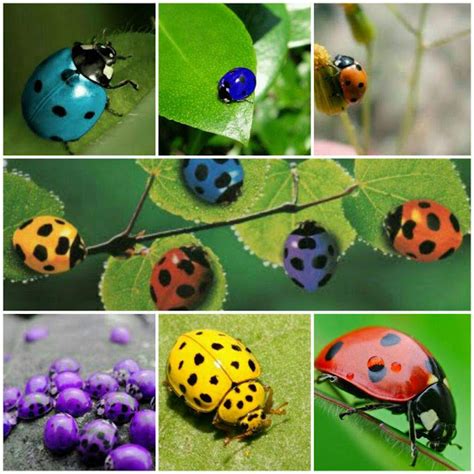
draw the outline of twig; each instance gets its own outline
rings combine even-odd
[[[360,144],[357,135],[356,130],[347,112],[348,111],[344,111],[339,114],[340,118],[345,130],[347,138],[352,146],[356,151],[358,155],[364,154]]]
[[[456,40],[464,37],[469,35],[472,29],[468,28],[467,29],[454,33],[453,34],[441,39],[433,41],[433,42],[425,44],[425,49],[430,49],[446,45]]]
[[[387,7],[392,13],[407,30],[411,33],[416,36],[418,32],[416,30],[399,10],[396,6],[392,4],[388,4]]]

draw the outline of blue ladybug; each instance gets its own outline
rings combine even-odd
[[[314,292],[328,283],[334,273],[337,263],[338,251],[335,239],[323,228],[313,221],[305,221],[298,226],[288,237],[285,243],[284,250],[284,267],[287,274],[295,284],[308,292]]]
[[[35,70],[26,83],[22,96],[22,109],[24,118],[32,131],[43,138],[65,143],[68,150],[67,142],[78,140],[92,128],[106,109],[115,115],[120,115],[109,108],[109,102],[105,89],[116,89],[129,84],[137,91],[138,86],[135,82],[127,79],[112,86],[113,66],[117,60],[127,58],[119,55],[109,42],[88,45],[76,42],[72,48],[63,49],[46,58]]]
[[[187,186],[197,197],[209,203],[216,204],[224,203],[228,204],[236,201],[240,195],[244,177],[244,171],[238,159],[187,159],[183,161],[183,175]]]
[[[222,102],[227,103],[243,101],[253,93],[256,87],[256,78],[254,73],[249,69],[242,67],[237,67],[227,72],[218,82],[218,97]]]

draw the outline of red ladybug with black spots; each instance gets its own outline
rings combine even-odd
[[[341,55],[337,55],[334,60],[334,65],[340,70],[339,75],[339,83],[342,90],[344,100],[350,105],[353,105],[360,102],[366,91],[367,87],[368,77],[366,72],[362,66],[350,56]]]
[[[450,445],[456,434],[456,413],[454,401],[444,371],[429,351],[421,344],[409,336],[394,329],[383,327],[365,327],[348,333],[334,340],[324,347],[315,360],[315,367],[322,373],[317,379],[318,384],[327,381],[360,398],[371,400],[372,403],[339,414],[341,420],[348,415],[385,408],[396,414],[406,414],[409,424],[409,436],[411,443],[412,466],[416,465],[417,453],[416,438],[426,438],[431,449],[440,452]]]
[[[153,268],[150,281],[150,294],[158,310],[188,310],[195,309],[200,305],[207,295],[208,290],[213,279],[213,273],[204,250],[197,246],[174,248],[165,253]]]
[[[444,259],[453,254],[460,246],[463,238],[458,219],[448,208],[432,200],[424,199],[418,199],[409,201],[398,207],[385,218],[385,229],[394,249],[402,255],[420,262],[431,262]]]

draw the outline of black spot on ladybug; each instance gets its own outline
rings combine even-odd
[[[332,245],[328,245],[328,246],[327,250],[330,255],[333,256],[334,256],[335,252],[334,247]]]
[[[248,402],[252,402],[253,401],[253,397],[250,395],[246,395],[246,397],[245,397]]]
[[[214,183],[217,188],[224,188],[228,186],[231,182],[231,177],[228,172],[223,172],[219,177],[215,179]]]
[[[263,412],[261,412],[260,416],[262,420],[265,420],[266,418],[266,414]]]
[[[350,86],[351,85],[351,81],[350,80],[346,80],[345,83],[346,86]]]
[[[444,253],[444,254],[439,257],[439,260],[445,259],[446,258],[453,254],[455,251],[455,249],[454,248],[450,248],[449,250]]]
[[[402,229],[402,233],[405,238],[409,240],[413,239],[413,232],[416,226],[416,222],[412,220],[408,220],[403,224]]]
[[[18,255],[21,259],[23,261],[25,261],[26,257],[26,256],[21,247],[19,244],[16,244],[15,249]]]
[[[252,371],[253,372],[257,371],[256,370],[256,367],[254,362],[252,361],[254,360],[249,359],[248,363],[249,367]]]
[[[188,298],[194,295],[195,293],[195,288],[190,285],[184,284],[179,286],[176,290],[176,294],[182,298]]]
[[[440,221],[437,215],[433,213],[429,213],[427,217],[427,224],[428,228],[434,231],[438,231],[440,228]]]
[[[189,260],[186,260],[184,259],[180,261],[177,266],[179,269],[184,271],[187,275],[191,275],[194,273],[195,267],[193,263]]]
[[[362,69],[361,65],[357,63],[356,62],[355,66],[358,71],[361,71]]]
[[[186,346],[186,342],[182,342],[180,346],[179,345],[179,350],[181,350]]]
[[[238,361],[234,361],[229,364],[235,368],[235,369],[239,369],[240,365]]]
[[[235,392],[239,394],[240,392],[240,388],[239,387],[235,387],[234,390]]]
[[[61,255],[66,255],[69,249],[69,239],[63,236],[59,238],[58,243],[55,250],[56,254]]]
[[[354,97],[350,99],[350,102],[353,103],[357,102],[358,99]]]
[[[284,250],[284,258],[286,259],[288,256],[288,248],[285,247]]]
[[[94,443],[92,443],[89,448],[89,451],[95,452],[99,451],[100,448],[98,444]]]
[[[342,347],[343,346],[343,342],[342,341],[338,341],[330,347],[327,352],[325,356],[325,360],[328,361],[332,360]]]
[[[304,270],[304,264],[303,260],[297,257],[293,257],[290,261],[290,263],[294,269],[300,271]]]
[[[237,408],[242,409],[244,405],[243,401],[239,401],[237,404]]]
[[[230,399],[228,399],[223,403],[225,404],[223,404],[226,409],[230,409],[232,407],[232,403]]]
[[[210,379],[209,383],[213,385],[217,385],[218,384],[218,380],[217,376],[212,376]]]
[[[452,225],[456,233],[460,231],[460,225],[458,220],[454,214],[451,214],[449,218]]]
[[[255,385],[256,384],[249,384],[248,388],[253,392],[256,392],[257,390],[257,389]]]
[[[59,105],[56,105],[52,107],[52,111],[55,115],[59,117],[63,117],[67,115],[67,112],[65,108]]]
[[[424,240],[419,246],[419,250],[421,254],[426,255],[431,253],[435,250],[436,246],[435,242],[428,240]]]
[[[88,440],[86,439],[82,439],[80,443],[83,448],[86,448],[88,445]],[[82,436],[84,433],[81,435]]]
[[[85,119],[90,119],[94,117],[95,116],[95,112],[93,111],[89,111],[85,113],[84,116]]]
[[[34,250],[33,253],[36,259],[42,262],[46,260],[47,260],[48,256],[47,248],[41,245],[37,245]]]
[[[208,167],[205,165],[202,164],[198,165],[195,171],[195,176],[198,181],[203,181],[207,179],[208,175]]]
[[[210,395],[203,393],[200,394],[200,399],[205,402],[207,403],[211,403],[212,401],[212,399]]]
[[[298,286],[302,288],[304,288],[304,285],[296,279],[294,278],[292,278],[292,281]]]
[[[242,351],[241,347],[237,345],[233,344],[231,347],[234,351],[238,351],[238,352]]]
[[[312,259],[312,266],[316,269],[321,269],[325,267],[327,263],[328,258],[324,255],[320,255]]]
[[[204,333],[201,331],[194,333],[197,335],[201,335]]]
[[[198,366],[203,363],[205,359],[202,354],[198,353],[194,356],[194,362],[196,366]]]
[[[420,201],[418,204],[419,207],[424,209],[432,207],[430,206],[432,205],[428,202],[424,201]]]
[[[121,408],[122,412],[128,412],[128,407],[126,405],[122,405]]]
[[[358,85],[358,88],[363,88],[364,87],[364,83],[362,82],[361,81]]]
[[[181,360],[178,366],[178,370],[181,370],[183,366],[184,362],[185,361]]]
[[[186,387],[182,384],[180,384],[179,387],[181,392],[184,394],[186,393]]]
[[[257,419],[259,415],[256,413],[254,413],[248,416],[248,421],[251,421],[255,419],[256,417]]]
[[[210,346],[215,350],[219,350],[223,349],[224,346],[222,344],[218,343],[214,343]]]
[[[383,359],[377,356],[373,356],[367,361],[369,379],[374,383],[381,381],[385,376],[387,372]]]
[[[384,347],[396,345],[396,344],[400,343],[401,339],[398,335],[392,333],[388,333],[381,338],[380,343]]]
[[[37,231],[37,235],[44,237],[47,237],[52,232],[53,228],[54,227],[50,224],[43,224]]]
[[[302,238],[298,243],[298,248],[301,249],[315,249],[316,247],[316,242],[313,238],[309,237],[304,237],[306,238]]]
[[[243,430],[247,431],[249,427],[250,426],[246,423],[242,423],[241,426]]]
[[[105,433],[103,432],[98,432],[97,434],[97,438],[103,440],[105,437]]]
[[[59,142],[63,142],[63,139],[61,137],[57,136],[50,136],[50,139],[53,141]]]
[[[43,87],[43,84],[41,80],[36,80],[34,84],[34,90],[36,93],[40,93]]]
[[[42,268],[46,271],[54,271],[55,269],[56,268],[52,265],[47,265]]]
[[[158,278],[160,284],[165,287],[169,285],[171,281],[171,275],[169,271],[165,269],[161,269],[159,273]]]
[[[33,219],[30,219],[26,221],[18,228],[21,230],[23,229],[33,222]]]
[[[332,274],[328,273],[319,281],[318,286],[320,288],[324,286],[329,282],[332,277]]]
[[[187,380],[188,385],[193,386],[196,384],[197,380],[197,375],[195,373],[191,373]]]

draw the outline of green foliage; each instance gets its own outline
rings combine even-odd
[[[105,145],[112,140],[114,133],[120,133],[122,141],[121,147],[113,146],[115,154],[136,154],[140,151],[144,154],[153,154],[155,147],[155,137],[154,128],[150,131],[150,125],[155,119],[154,106],[148,109],[141,106],[141,101],[148,101],[154,103],[155,71],[155,35],[147,33],[128,32],[108,35],[107,39],[111,41],[119,54],[132,56],[126,60],[119,60],[114,67],[114,77],[112,82],[116,83],[124,79],[131,79],[136,81],[140,87],[137,92],[130,86],[106,92],[110,99],[110,107],[124,117],[118,117],[106,111],[92,129],[78,141],[70,143],[70,147],[74,154],[87,154],[112,153]],[[6,155],[65,155],[63,144],[43,139],[32,132],[24,121],[19,105],[5,116],[4,143],[4,151]],[[143,112],[132,117],[127,116],[139,106]],[[138,122],[140,124],[134,127],[130,125]],[[139,147],[134,146],[137,142],[141,143]],[[120,132],[115,132],[116,127]]]
[[[311,40],[311,9],[303,4],[289,4],[287,7],[290,20],[290,36],[288,46],[290,48],[296,48],[310,44]]]
[[[14,232],[22,223],[31,218],[41,215],[51,215],[60,217],[64,215],[64,207],[59,198],[50,192],[36,185],[29,177],[9,172],[4,172],[4,223],[3,238],[4,244],[3,248],[4,262],[4,278],[15,282],[35,279],[41,276],[24,265],[15,252],[12,245],[12,240]]]
[[[270,162],[269,160],[242,160],[241,163],[244,170],[244,184],[242,188],[242,194],[236,202],[226,206],[221,206],[208,203],[196,197],[187,187],[182,176],[182,169],[183,161],[174,159],[164,160],[160,159],[154,160],[145,159],[137,161],[146,171],[157,176],[150,193],[150,199],[163,209],[186,219],[208,223],[222,221],[245,215],[260,196],[259,190],[263,188]]]
[[[160,470],[225,470],[229,471],[274,470],[304,471],[310,469],[310,399],[308,395],[310,390],[310,360],[309,353],[310,337],[309,316],[300,314],[282,314],[262,315],[258,314],[206,315],[160,314],[159,369],[159,380],[165,380],[167,357],[178,336],[188,331],[203,328],[217,329],[243,341],[254,352],[262,367],[261,381],[273,388],[275,405],[288,401],[287,416],[273,416],[273,426],[261,435],[244,442],[233,441],[227,448],[223,446],[224,433],[211,426],[212,414],[196,416],[179,398],[160,385],[159,441],[160,461]]]
[[[354,241],[356,234],[344,215],[341,200],[336,200],[301,211],[296,214],[278,214],[235,226],[236,233],[246,247],[260,258],[273,264],[281,266],[284,243],[289,234],[304,220],[314,220],[320,224],[336,238],[340,252],[344,253]],[[349,187],[353,181],[340,165],[331,160],[306,160],[297,166],[294,171],[298,179],[298,205],[314,201],[340,193]],[[273,160],[270,166],[262,196],[250,211],[255,212],[262,211],[285,203],[292,202],[294,191],[294,175],[289,164],[282,160]]]
[[[127,259],[110,257],[106,263],[104,272],[99,287],[100,295],[105,309],[111,311],[152,311],[156,309],[150,295],[150,279],[153,266],[167,250],[185,245],[198,245],[203,247],[207,253],[214,276],[213,283],[210,287],[208,295],[198,310],[221,310],[227,294],[226,277],[218,258],[212,250],[202,245],[192,234],[155,240],[149,249],[137,248],[137,251],[144,250],[144,255],[133,256]]]
[[[375,248],[385,253],[395,254],[383,230],[383,222],[388,213],[404,202],[414,199],[432,199],[449,208],[459,219],[463,233],[469,232],[470,222],[470,211],[467,193],[456,169],[451,161],[435,159],[392,159],[388,160],[374,159],[367,159],[355,161],[355,178],[360,187],[358,191],[344,201],[345,214],[356,230],[360,238]]]
[[[160,85],[159,92],[160,114],[167,118],[199,129],[228,137],[242,143],[247,143],[250,135],[254,105],[250,102],[226,104],[217,99],[217,83],[224,74],[235,67],[246,67],[255,71],[256,67],[256,59],[250,36],[241,22],[226,6],[217,4],[188,4],[184,5],[160,4],[159,27]]]

